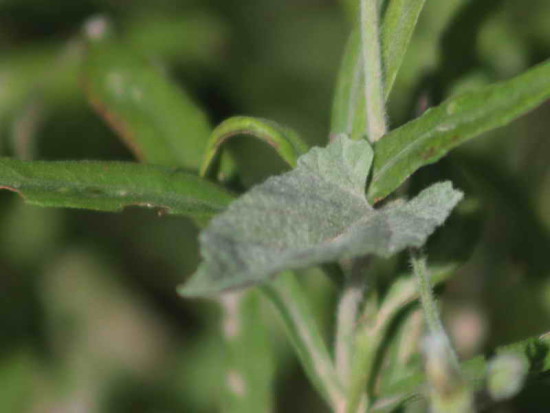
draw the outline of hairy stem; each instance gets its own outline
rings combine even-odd
[[[411,261],[415,278],[420,296],[420,301],[423,309],[425,320],[431,335],[442,337],[445,341],[451,361],[455,368],[459,371],[459,363],[458,358],[445,331],[443,324],[441,320],[438,307],[433,295],[433,292],[426,266],[426,258],[415,251],[411,251]]]
[[[293,274],[288,272],[281,275],[271,283],[261,288],[277,310],[282,320],[305,371],[310,380],[334,411],[341,411],[344,403],[344,393],[329,353],[319,331],[315,320],[309,308],[305,295]]]
[[[387,130],[385,107],[381,49],[380,44],[380,36],[379,17],[378,0],[361,0],[361,25],[362,51],[364,70],[364,84],[366,104],[367,132],[370,141],[375,142],[385,135]]]
[[[363,260],[355,260],[350,270],[339,302],[337,311],[335,353],[336,365],[337,372],[343,385],[347,387],[351,372],[351,362],[353,350],[356,326],[360,305],[363,298],[366,282],[363,271],[366,264]]]
[[[529,367],[528,383],[534,381],[546,378],[550,370],[550,332],[515,343],[499,347],[492,353],[501,354],[515,355],[526,361]],[[385,395],[372,406],[375,412],[385,412],[393,410],[398,406],[423,398],[426,386],[426,378],[424,372],[418,372],[402,379],[385,389]],[[485,356],[478,356],[463,363],[464,376],[472,386],[474,390],[481,390],[486,384],[487,360]]]
[[[381,347],[386,340],[390,325],[403,308],[418,298],[419,292],[411,278],[410,273],[402,276],[392,285],[376,315],[372,316],[373,308],[367,306],[358,323],[358,328],[353,357],[353,366],[351,383],[348,393],[347,412],[352,413],[363,411],[368,404],[373,402],[374,395],[370,393],[368,401],[365,395],[365,391],[377,373],[375,358],[381,354]],[[434,269],[432,281],[436,283],[442,282],[454,272],[455,264]]]

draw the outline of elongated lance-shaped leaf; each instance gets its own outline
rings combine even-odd
[[[204,261],[189,284],[180,291],[185,295],[209,295],[227,289],[263,282],[281,271],[306,267],[371,253],[386,257],[409,246],[420,246],[437,226],[443,222],[462,195],[448,183],[437,184],[425,190],[410,202],[392,205],[382,210],[374,210],[367,202],[364,189],[373,153],[367,141],[353,141],[345,136],[335,140],[327,148],[315,148],[299,159],[297,168],[285,174],[268,179],[265,183],[255,187],[213,220],[200,236],[201,250]]]
[[[439,106],[429,110],[420,117],[389,133],[377,144],[372,180],[368,193],[369,200],[375,201],[383,198],[392,192],[415,171],[425,165],[434,163],[455,147],[484,132],[504,125],[532,109],[550,97],[550,60],[512,79],[489,86],[451,98]]]
[[[362,61],[360,48],[361,42],[359,30],[354,30],[349,37],[339,71],[332,104],[331,121],[331,136],[337,136],[341,134],[346,134],[350,136],[354,139],[360,139],[364,133],[366,123],[365,110],[365,101],[362,91],[362,83],[363,73],[361,65]]]
[[[306,152],[308,148],[296,132],[273,121],[252,117],[238,116],[227,119],[214,129],[210,137],[202,164],[201,169],[201,176],[206,176],[213,170],[222,146],[229,139],[237,136],[248,135],[253,136],[265,142],[274,148],[284,161],[292,167],[296,166],[297,158]]]
[[[338,76],[332,110],[331,129],[331,135],[335,136],[342,133],[349,134],[352,138],[357,139],[364,137],[364,128],[366,123],[365,114],[365,98],[360,92],[363,73],[362,69],[361,46],[361,41],[358,29],[355,29],[349,37]],[[396,77],[403,60],[419,16],[426,0],[390,0],[382,18],[381,31],[382,55],[385,85],[384,89],[386,100],[390,94]]]
[[[105,38],[91,39],[89,43],[83,66],[83,83],[89,99],[94,108],[119,134],[138,159],[150,163],[192,169],[198,169],[211,129],[206,117],[187,94],[147,61],[136,54],[128,47],[106,35]]]
[[[5,158],[0,160],[0,187],[6,189],[18,192],[28,203],[39,206],[76,208],[103,211],[118,211],[130,206],[139,206],[159,209],[162,213],[187,216],[200,219],[207,219],[223,210],[229,203],[232,198],[231,194],[215,185],[189,173],[157,166],[118,162],[94,162],[90,161],[76,162],[52,162],[40,161],[28,162]]]
[[[388,97],[393,86],[395,79],[403,61],[410,41],[419,17],[426,0],[389,0],[388,5],[383,17],[382,30],[382,51],[385,70],[385,85],[386,97]]]

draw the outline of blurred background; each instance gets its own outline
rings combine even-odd
[[[223,412],[224,362],[227,356],[220,330],[220,310],[213,302],[179,299],[174,289],[193,272],[198,262],[197,229],[191,221],[131,208],[120,214],[28,207],[14,193],[0,192],[0,412]],[[0,5],[0,155],[28,159],[55,160],[64,159],[133,160],[131,152],[88,104],[79,76],[82,26],[91,16],[109,16],[118,35],[138,54],[158,65],[207,112],[213,126],[231,115],[244,114],[272,119],[295,128],[310,145],[327,142],[333,88],[353,13],[353,0],[1,0]],[[401,192],[413,192],[432,181],[451,178],[468,196],[448,225],[429,242],[430,260],[462,264],[443,292],[444,316],[461,354],[467,358],[502,344],[550,331],[550,104],[546,103],[521,119],[464,145],[438,164],[423,168]],[[550,3],[546,0],[428,0],[390,99],[388,112],[394,128],[453,94],[516,75],[550,57]],[[274,411],[325,411],[322,403],[307,382],[271,309],[260,303],[263,316],[258,323],[266,331],[258,347],[268,355],[258,358],[258,376],[275,390]],[[284,164],[264,145],[244,138],[230,147],[239,167],[239,180],[244,188],[284,169]],[[303,276],[324,331],[330,336],[336,291],[333,285],[313,270]],[[530,387],[497,411],[549,411],[550,384],[542,382]],[[390,263],[379,263],[380,273],[388,278],[406,264],[400,256]]]

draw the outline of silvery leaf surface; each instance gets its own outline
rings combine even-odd
[[[281,271],[306,267],[369,254],[387,257],[409,247],[420,247],[437,227],[443,223],[462,196],[449,182],[434,184],[409,202],[395,203],[381,209],[375,209],[368,203],[365,193],[366,180],[373,160],[373,151],[367,141],[354,141],[342,135],[325,148],[314,148],[299,159],[296,169],[269,179],[252,189],[230,205],[228,209],[213,219],[200,236],[202,263],[190,282],[180,290],[183,295],[212,295],[226,290],[264,282]]]

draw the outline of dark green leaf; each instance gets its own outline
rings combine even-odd
[[[105,211],[119,211],[129,206],[140,206],[159,209],[162,213],[187,216],[200,219],[206,219],[223,210],[233,197],[215,185],[188,173],[161,167],[119,162],[93,162],[89,161],[79,162],[28,162],[5,158],[0,160],[0,187],[17,192],[24,197],[28,203],[40,206],[77,208]]]
[[[353,141],[343,136],[324,148],[315,148],[299,159],[297,169],[271,179],[253,189],[231,205],[226,211],[215,218],[200,237],[201,249],[204,260],[194,278],[181,292],[186,295],[208,295],[227,289],[263,282],[281,271],[306,267],[371,253],[383,256],[389,256],[409,246],[421,246],[438,225],[443,222],[462,195],[448,183],[437,184],[424,191],[410,202],[391,205],[381,210],[374,210],[367,202],[364,191],[365,184],[372,157],[372,151],[367,141]]]
[[[368,194],[369,201],[376,201],[385,197],[393,191],[415,171],[422,166],[436,162],[453,148],[486,131],[505,125],[538,105],[550,97],[550,60],[512,79],[451,98],[439,106],[429,110],[419,118],[391,132],[377,143],[373,175]]]

